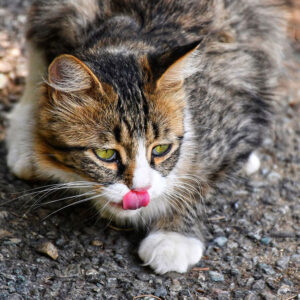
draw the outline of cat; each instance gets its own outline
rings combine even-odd
[[[281,65],[284,42],[284,22],[278,1],[240,0],[64,0],[40,0],[34,2],[29,12],[26,33],[29,62],[29,72],[23,97],[10,114],[10,126],[7,133],[7,163],[12,173],[23,179],[54,180],[80,186],[83,194],[88,196],[102,216],[116,221],[149,228],[148,234],[139,246],[138,253],[142,261],[160,274],[172,271],[183,273],[200,261],[204,250],[203,225],[203,204],[218,182],[226,182],[231,175],[246,165],[246,173],[254,173],[259,167],[260,161],[254,151],[259,147],[272,115],[272,102]]]

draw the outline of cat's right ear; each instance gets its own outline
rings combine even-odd
[[[50,65],[48,71],[48,85],[52,88],[58,92],[70,93],[74,93],[87,90],[97,86],[99,88],[101,88],[101,84],[97,78],[87,65],[77,58],[71,55],[64,54],[55,58],[53,62]]]
[[[193,74],[193,73],[199,69],[195,65],[195,58],[197,54],[197,50],[201,41],[197,41],[183,46],[178,46],[164,53],[148,55],[147,60],[148,64],[148,68],[151,74],[150,77],[152,81],[156,86],[156,88],[160,89],[176,87],[180,86],[186,78]]]

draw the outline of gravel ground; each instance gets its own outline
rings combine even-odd
[[[300,60],[299,43],[294,39],[293,54],[286,60],[287,69],[281,81],[280,99],[276,105],[277,114],[274,118],[274,125],[259,153],[262,160],[262,169],[248,180],[239,182],[234,189],[221,189],[212,203],[207,203],[207,221],[210,234],[205,254],[201,262],[186,274],[169,273],[158,277],[148,268],[142,266],[137,254],[137,247],[142,235],[127,228],[118,228],[97,218],[94,210],[88,205],[67,208],[49,216],[63,205],[45,205],[37,207],[39,203],[50,201],[64,195],[31,194],[38,184],[20,181],[8,172],[5,162],[4,136],[6,123],[5,114],[19,98],[23,89],[26,72],[23,31],[26,18],[25,13],[31,0],[0,0],[0,299],[172,299],[217,299],[221,300],[232,299],[285,299],[300,299],[300,121]],[[294,28],[290,35],[296,36]]]

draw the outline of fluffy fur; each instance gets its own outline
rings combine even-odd
[[[79,182],[100,213],[105,217],[150,228],[150,233],[141,244],[139,251],[141,259],[159,273],[171,271],[183,272],[200,260],[203,250],[202,223],[202,202],[220,181],[224,181],[250,158],[246,171],[250,174],[259,169],[259,160],[252,152],[259,146],[270,119],[272,101],[283,51],[284,39],[282,14],[278,1],[240,0],[160,0],[154,1],[138,0],[75,0],[51,1],[41,0],[34,3],[29,13],[27,39],[30,50],[30,71],[24,96],[10,116],[11,123],[7,139],[9,168],[18,176],[25,179],[52,179],[64,182]],[[125,194],[137,189],[148,189],[151,204],[133,211],[123,210],[120,205]],[[116,149],[118,158],[111,163],[99,159],[95,154],[95,149]],[[160,157],[152,155],[153,148],[159,144],[170,144],[168,152]]]

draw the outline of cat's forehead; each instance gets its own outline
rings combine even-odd
[[[114,109],[110,113],[110,121],[113,122],[112,129],[117,141],[122,133],[130,139],[143,136],[148,139],[156,139],[175,129],[178,131],[182,131],[181,125],[183,116],[183,107],[181,102],[176,101],[176,96],[169,93],[160,92],[158,93],[154,90],[149,90],[148,82],[143,71],[145,66],[141,60],[133,55],[115,54],[106,53],[102,55],[97,54],[97,59],[91,55],[86,62],[102,84],[103,83],[111,88],[113,102],[108,105]],[[98,105],[101,105],[101,100]]]

